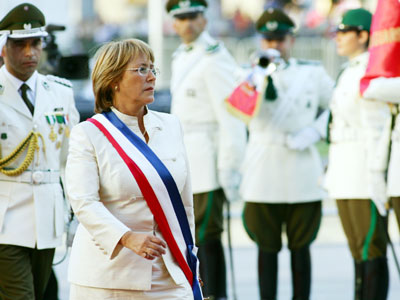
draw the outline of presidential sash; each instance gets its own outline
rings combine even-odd
[[[95,115],[95,116],[87,120],[96,126],[106,137],[116,150],[129,169],[137,183],[170,249],[172,254],[175,258],[192,288],[195,300],[201,300],[203,299],[197,275],[197,256],[193,253],[194,247],[194,243],[184,206],[179,191],[171,174],[163,163],[143,140],[142,140],[134,133],[111,111]]]

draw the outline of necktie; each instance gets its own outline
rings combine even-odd
[[[34,111],[34,107],[30,100],[29,99],[27,95],[27,91],[29,88],[29,86],[27,84],[23,83],[20,88],[21,91],[21,95],[23,100],[27,106],[33,116]]]
[[[275,87],[271,76],[268,76],[267,79],[267,86],[265,92],[265,99],[268,101],[275,101],[277,98],[277,92]]]

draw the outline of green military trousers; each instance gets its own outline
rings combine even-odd
[[[288,239],[288,248],[291,250],[297,250],[310,245],[315,238],[318,232],[321,220],[321,201],[315,201],[303,203],[266,203],[246,202],[243,213],[243,220],[244,226],[250,238],[255,242],[262,251],[271,252],[279,252],[282,247],[282,230],[286,228],[286,232]]]
[[[399,230],[400,232],[400,197],[392,197],[391,200],[392,206],[393,208],[397,219]]]
[[[223,230],[223,206],[226,199],[224,193],[222,189],[217,190],[203,193],[194,194],[194,207],[196,234],[196,242],[197,246],[198,246],[213,240],[220,240]]]
[[[0,244],[0,300],[45,300],[43,297],[51,271],[55,248],[42,250],[12,245]]]
[[[340,218],[348,243],[353,258],[357,261],[364,261],[386,256],[387,239],[386,238],[386,227],[385,220],[379,214],[375,205],[371,200],[365,199],[342,199],[336,201]]]

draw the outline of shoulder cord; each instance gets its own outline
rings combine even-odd
[[[40,147],[38,145],[38,139],[40,138],[42,142],[43,147],[43,151],[45,154],[45,145],[43,137],[39,132],[31,131],[19,145],[7,156],[3,158],[1,156],[1,144],[0,147],[0,172],[8,176],[17,176],[21,174],[26,170],[27,170],[34,158],[35,151],[39,151]],[[19,157],[23,152],[27,147],[28,150],[24,160],[17,168],[10,170],[4,168],[9,165]]]

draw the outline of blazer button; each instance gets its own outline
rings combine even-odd
[[[106,251],[104,251],[103,254],[106,255],[109,253]]]

